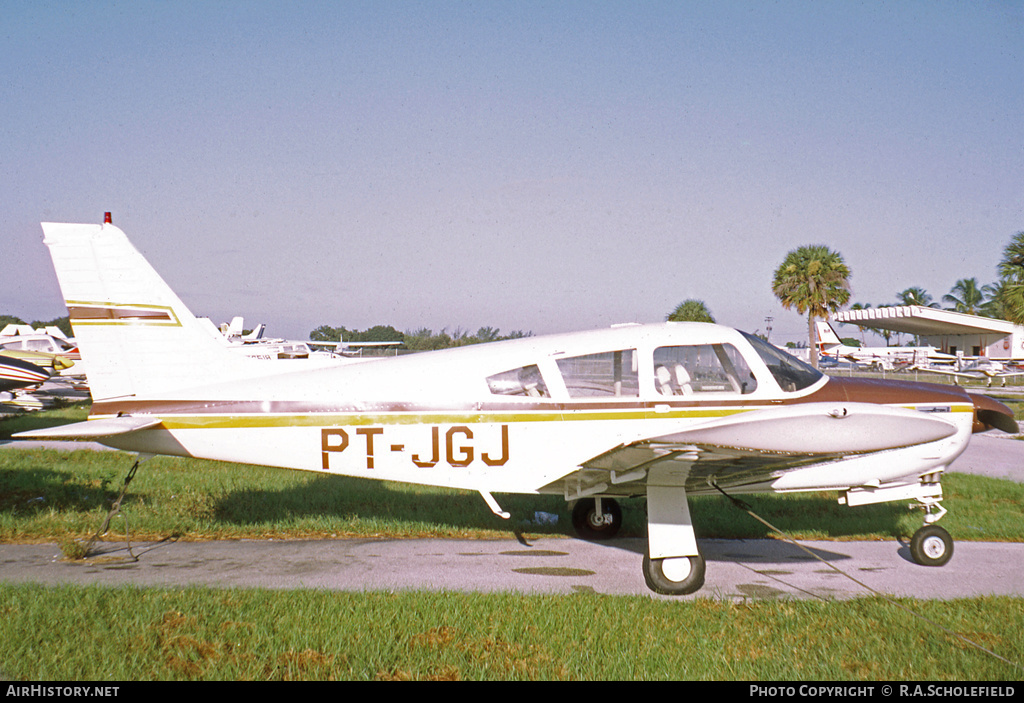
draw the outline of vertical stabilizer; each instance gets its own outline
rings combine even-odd
[[[820,320],[816,322],[819,348],[823,351],[827,352],[831,349],[842,346],[842,342],[829,322]]]
[[[204,328],[127,238],[123,231],[112,225],[43,223],[44,243],[48,246],[86,370],[94,401],[131,396],[152,398],[166,392],[259,375],[251,360],[230,352],[224,343]]]

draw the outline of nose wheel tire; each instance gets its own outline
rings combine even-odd
[[[945,529],[934,524],[924,526],[916,531],[912,537],[910,544],[911,555],[915,563],[926,566],[942,566],[949,561],[953,553],[953,539]]]
[[[645,555],[643,563],[643,571],[648,588],[659,594],[675,596],[693,594],[704,586],[706,562],[703,556],[699,554],[695,556],[653,559]]]
[[[578,500],[572,512],[572,522],[577,535],[584,540],[606,540],[615,537],[618,533],[622,524],[622,511],[617,501],[607,498],[601,499],[601,515],[597,510],[597,500],[590,498]]]

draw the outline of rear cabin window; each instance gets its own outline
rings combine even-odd
[[[636,397],[640,394],[637,371],[637,355],[634,349],[623,350],[558,359],[557,364],[570,397]]]
[[[657,391],[662,395],[683,396],[707,393],[728,393],[745,394],[753,392],[757,388],[757,383],[742,355],[733,345],[727,344],[658,347],[654,353],[654,374]]]
[[[531,397],[551,397],[537,365],[530,365],[493,375],[487,378],[487,383],[491,393],[499,395]]]

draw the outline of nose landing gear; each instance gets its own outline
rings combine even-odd
[[[925,526],[916,531],[910,539],[910,555],[916,563],[926,566],[942,566],[953,557],[953,538],[943,529],[935,524],[947,512],[939,503],[942,498],[942,490],[940,486],[937,494],[925,495],[918,498],[925,510]],[[922,485],[939,486],[940,474],[933,474],[921,478]]]
[[[924,520],[925,524],[913,534],[910,544],[911,556],[916,563],[925,566],[942,566],[949,561],[953,553],[953,539],[945,529],[935,524],[948,511],[939,504],[942,498],[939,482],[941,473],[921,477],[921,485],[939,487],[937,493],[919,496],[918,500],[926,513]]]
[[[953,553],[953,540],[948,531],[934,524],[946,514],[947,510],[940,505],[942,498],[941,480],[942,470],[920,476],[917,482],[888,484],[877,487],[860,487],[849,490],[840,496],[840,502],[851,506],[864,505],[906,499],[913,499],[918,503],[910,506],[923,508],[925,512],[924,525],[913,534],[910,544],[911,556],[915,563],[925,566],[942,566],[949,561]]]
[[[932,524],[919,528],[912,537],[910,544],[911,555],[915,563],[926,566],[942,566],[949,561],[953,553],[953,540],[949,533],[940,526]]]

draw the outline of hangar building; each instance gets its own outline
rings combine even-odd
[[[834,315],[831,321],[875,329],[882,329],[917,336],[922,346],[932,346],[942,352],[956,355],[959,351],[965,356],[985,357],[995,360],[1024,360],[1024,327],[1002,320],[920,306],[894,306],[844,311]]]

